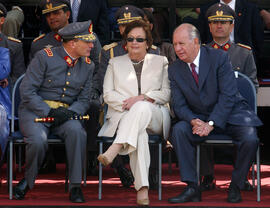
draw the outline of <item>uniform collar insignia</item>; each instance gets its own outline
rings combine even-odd
[[[213,43],[215,44],[212,44],[212,47],[216,49],[219,49],[220,47],[217,43]]]
[[[231,45],[228,43],[227,43],[221,48],[225,51],[229,51],[227,50],[229,49]]]
[[[78,59],[76,59],[73,61],[71,57],[67,56],[64,57],[64,58],[69,67],[74,67],[78,61]]]
[[[60,35],[56,33],[54,36],[55,39],[59,42],[61,42],[61,36]]]

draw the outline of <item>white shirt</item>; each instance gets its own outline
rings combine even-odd
[[[196,66],[195,69],[195,70],[197,73],[198,75],[199,73],[199,67],[200,53],[200,49],[196,57],[193,62]],[[188,63],[188,65],[190,69],[191,73],[192,71],[192,69],[190,65],[192,63]]]
[[[229,7],[235,11],[235,8],[236,0],[230,0],[232,1],[227,4],[222,0],[220,0],[220,3],[222,3],[226,5],[231,6]],[[234,43],[234,27],[232,31],[230,34],[230,41]]]

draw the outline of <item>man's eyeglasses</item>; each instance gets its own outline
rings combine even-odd
[[[143,42],[147,40],[148,39],[142,38],[137,38],[129,37],[128,39],[127,37],[127,42],[134,42],[132,41],[136,40],[136,42],[142,43]]]

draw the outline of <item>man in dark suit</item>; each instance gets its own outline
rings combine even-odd
[[[105,0],[70,0],[70,2],[72,10],[72,18],[73,22],[78,21],[76,22],[88,21],[86,20],[91,20],[93,24],[93,30],[98,36],[102,46],[109,43],[110,41],[110,34],[109,23],[107,7],[107,1]],[[78,10],[75,19],[74,18],[74,7],[77,8],[74,5],[75,1],[77,3],[78,1],[79,5]]]
[[[234,26],[235,24],[234,30],[230,37],[230,40],[235,43],[241,43],[250,46],[253,50],[256,60],[260,55],[262,50],[263,42],[263,28],[262,19],[260,16],[258,8],[255,4],[248,2],[245,0],[234,0],[236,1],[228,0],[213,0],[212,2],[202,6],[200,9],[200,13],[198,21],[200,26],[199,28],[201,36],[202,43],[208,43],[212,41],[212,37],[208,25],[208,20],[206,16],[206,12],[208,8],[212,5],[216,3],[224,3],[230,6],[235,11],[236,15]]]
[[[236,82],[228,54],[221,50],[216,50],[208,47],[200,46],[200,38],[198,30],[193,26],[189,24],[181,24],[175,31],[173,37],[173,42],[175,51],[180,60],[173,63],[168,69],[172,96],[172,106],[176,116],[180,120],[173,126],[172,137],[172,141],[179,163],[181,180],[187,183],[187,186],[181,194],[168,200],[172,203],[180,203],[192,201],[201,201],[201,194],[198,185],[196,170],[196,162],[195,158],[196,142],[201,142],[205,140],[209,134],[216,133],[226,134],[232,137],[238,149],[237,156],[231,182],[229,189],[227,202],[241,202],[241,197],[240,190],[243,186],[251,164],[257,150],[258,142],[257,132],[255,127],[262,124],[260,120],[248,105],[238,91]]]

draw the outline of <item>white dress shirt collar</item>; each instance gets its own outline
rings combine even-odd
[[[200,53],[200,48],[199,51],[196,57],[193,62],[196,66],[195,69],[198,75],[199,73],[199,67]],[[188,63],[188,65],[191,71],[192,71],[190,64],[192,63]]]

